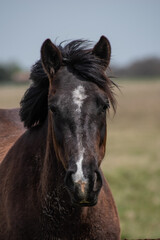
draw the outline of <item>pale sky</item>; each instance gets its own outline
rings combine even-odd
[[[23,66],[28,68],[38,60],[40,56],[40,48],[44,40],[48,38],[59,43],[64,40],[68,39],[72,40],[81,38],[91,40],[95,42],[98,41],[101,35],[105,35],[110,40],[112,48],[112,64],[126,65],[130,63],[136,59],[140,59],[144,57],[156,56],[160,57],[160,0],[83,0],[79,1],[73,0],[0,0],[0,62],[15,61]]]

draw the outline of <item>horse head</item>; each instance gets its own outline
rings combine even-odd
[[[43,68],[47,75],[49,80],[49,90],[48,97],[49,119],[52,133],[54,148],[57,158],[62,163],[66,173],[64,181],[67,189],[71,197],[72,202],[81,206],[91,206],[97,204],[98,195],[102,186],[102,178],[100,169],[100,165],[105,153],[106,137],[106,115],[110,102],[114,107],[114,97],[111,88],[112,82],[106,76],[105,71],[110,61],[111,49],[108,39],[102,36],[93,49],[87,49],[82,46],[86,43],[81,40],[75,41],[67,44],[63,49],[61,45],[57,48],[48,38],[43,44],[41,50],[41,60]]]

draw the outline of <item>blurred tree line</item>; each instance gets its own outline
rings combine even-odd
[[[160,58],[146,58],[148,59],[138,60],[127,66],[123,67],[113,66],[111,67],[112,71],[112,75],[116,76],[117,77],[127,77],[127,78],[131,77],[135,78],[139,77],[144,78],[142,77],[149,78],[156,77],[160,77]],[[11,62],[13,63],[1,64],[0,65],[0,83],[5,82],[25,82],[28,80],[29,76],[29,72],[24,70],[19,64],[15,63]]]
[[[160,58],[146,58],[148,59],[138,60],[136,61],[127,66],[123,67],[119,67],[113,66],[112,69],[113,74],[117,76],[118,77],[131,77],[135,78],[139,77],[141,78],[146,77],[144,78],[160,77]]]
[[[26,82],[28,80],[29,76],[29,72],[25,70],[18,64],[14,62],[10,63],[4,63],[6,64],[2,63],[0,65],[0,83],[15,82]]]
[[[7,64],[0,64],[0,81],[11,81],[14,74],[23,70],[21,68],[18,64],[14,63],[9,63]]]

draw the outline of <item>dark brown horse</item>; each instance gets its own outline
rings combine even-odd
[[[110,104],[115,108],[115,102],[112,90],[113,82],[106,76],[105,72],[110,60],[111,48],[108,40],[103,35],[93,49],[87,49],[87,42],[81,40],[73,41],[63,46],[55,46],[49,39],[44,42],[41,49],[41,59],[33,67],[31,73],[32,84],[25,94],[21,102],[20,116],[28,130],[16,141],[0,165],[0,240],[95,240],[120,240],[120,231],[119,220],[115,204],[109,187],[100,168],[100,165],[105,153],[106,137],[106,114]]]

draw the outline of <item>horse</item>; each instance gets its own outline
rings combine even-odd
[[[0,240],[7,240],[120,240],[120,224],[117,209],[111,191],[100,166],[105,154],[107,130],[106,117],[111,104],[114,110],[116,105],[113,89],[115,84],[106,74],[111,55],[111,47],[109,41],[105,36],[101,36],[99,40],[94,46],[90,47],[90,42],[85,40],[76,40],[56,45],[49,39],[45,40],[41,48],[41,58],[32,67],[30,76],[32,83],[22,99],[20,105],[20,118],[27,130],[23,133],[7,153],[0,166]]]
[[[0,109],[0,162],[1,162],[11,147],[25,130],[19,116],[19,109],[17,108],[13,109]]]

